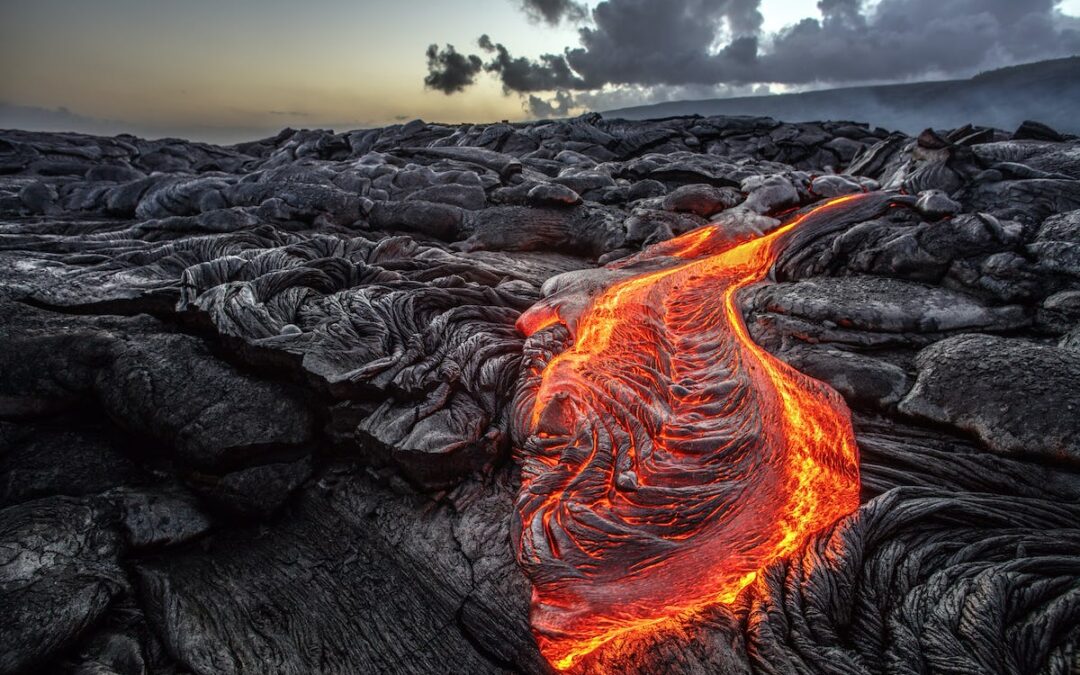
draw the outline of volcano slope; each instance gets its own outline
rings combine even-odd
[[[347,133],[287,130],[272,139],[226,147],[172,140],[0,131],[0,607],[0,672],[155,673],[548,673],[1075,673],[1080,661],[1080,141],[1031,122],[1012,132],[968,127],[906,136],[847,122],[789,124],[761,118],[679,118],[635,123],[588,116],[547,123],[447,126],[420,122]]]

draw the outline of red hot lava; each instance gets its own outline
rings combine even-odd
[[[563,670],[607,642],[681,620],[714,603],[729,603],[766,565],[797,550],[814,533],[858,507],[859,480],[857,450],[846,405],[833,390],[778,361],[751,340],[736,304],[736,292],[765,278],[791,232],[810,221],[829,219],[830,212],[853,208],[869,194],[835,199],[754,240],[734,246],[712,225],[655,246],[599,273],[605,280],[597,290],[596,273],[565,293],[559,291],[524,314],[517,325],[530,338],[526,350],[528,367],[515,403],[517,456],[523,474],[513,529],[518,560],[533,584],[531,622],[542,652],[555,667]],[[559,330],[542,331],[559,323],[571,334],[570,346],[557,355]]]

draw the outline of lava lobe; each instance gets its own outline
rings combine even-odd
[[[533,585],[531,622],[541,650],[554,666],[563,670],[604,643],[684,617],[713,603],[729,603],[769,563],[798,549],[810,535],[858,507],[859,479],[857,450],[846,405],[834,390],[778,361],[751,340],[736,304],[737,291],[763,279],[796,230],[820,231],[854,212],[883,205],[882,195],[854,195],[833,200],[795,217],[768,235],[736,244],[715,226],[703,227],[601,270],[556,281],[547,298],[521,316],[518,326],[528,337],[524,372],[514,405],[515,454],[522,470],[513,531],[517,558]]]

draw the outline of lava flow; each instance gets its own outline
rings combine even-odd
[[[684,618],[714,603],[730,603],[764,566],[799,549],[808,536],[858,507],[859,480],[857,450],[846,405],[832,389],[777,360],[753,342],[737,308],[736,292],[764,278],[796,228],[826,227],[867,200],[880,204],[881,196],[857,195],[831,200],[762,237],[737,245],[711,225],[658,245],[605,269],[554,280],[555,292],[520,317],[519,329],[528,336],[525,371],[515,404],[515,445],[522,476],[513,531],[518,560],[533,584],[531,620],[541,651],[556,668],[566,669],[604,643]]]

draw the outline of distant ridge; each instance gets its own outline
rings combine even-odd
[[[768,116],[790,122],[845,119],[863,121],[886,128],[916,133],[926,127],[953,128],[968,123],[1011,130],[1027,119],[1033,119],[1067,133],[1080,134],[1080,55],[986,71],[970,79],[831,89],[799,93],[734,98],[671,102],[604,111],[604,117],[636,120],[689,115],[743,115]]]

